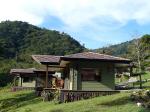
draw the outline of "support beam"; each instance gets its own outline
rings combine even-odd
[[[48,67],[60,68],[67,68],[65,66],[61,66],[49,65]]]
[[[22,88],[22,84],[23,80],[21,76],[21,78],[21,86]]]
[[[130,66],[130,76],[133,76],[133,67]]]
[[[48,88],[48,65],[46,65],[46,78],[45,87]]]
[[[36,78],[35,87],[38,87],[38,82],[39,84],[38,79],[38,73],[36,73]]]
[[[13,82],[13,86],[16,86],[16,77],[15,75]]]
[[[141,73],[139,74],[140,84],[140,89],[142,89],[142,80]]]

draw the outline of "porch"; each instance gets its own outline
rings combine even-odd
[[[44,91],[43,91],[45,95],[43,95],[43,101],[49,101],[55,98],[59,103],[64,103],[69,102],[80,101],[78,100],[88,99],[96,97],[110,95],[119,93],[120,91],[113,90],[111,91],[90,91],[74,90],[70,90],[58,89],[48,88],[44,88]]]

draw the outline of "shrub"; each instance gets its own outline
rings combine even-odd
[[[133,92],[131,95],[131,100],[137,103],[141,103],[142,105],[143,106],[147,108],[150,108],[150,91],[148,90],[140,90],[142,91]]]
[[[58,103],[59,99],[60,93],[58,89],[57,89],[53,91],[43,91],[41,95],[43,97],[43,101],[55,101],[53,102]]]

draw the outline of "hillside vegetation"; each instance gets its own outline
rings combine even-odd
[[[137,63],[138,59],[138,49],[139,51],[139,55],[142,66],[143,67],[150,67],[150,35],[146,34],[147,35],[143,35],[141,38],[132,40],[130,41],[124,42],[120,44],[112,45],[110,46],[97,49],[93,50],[96,52],[112,55],[117,56],[128,58],[132,60],[136,63]]]
[[[77,41],[67,34],[66,33],[62,33],[58,31],[49,30],[35,26],[32,25],[25,22],[17,21],[11,22],[13,21],[5,21],[0,23],[0,86],[4,86],[9,82],[11,81],[11,77],[8,76],[9,70],[12,68],[19,68],[36,67],[36,66],[31,59],[31,55],[34,54],[42,54],[61,55],[65,55],[73,53],[82,52],[85,48]]]
[[[64,55],[78,52],[82,52],[84,48],[80,43],[67,34],[65,33],[61,33],[57,31],[54,31],[40,28],[29,24],[25,22],[16,21],[12,22],[10,21],[6,21],[1,23],[0,24],[0,57],[3,58],[7,59],[10,58],[16,58],[20,61],[21,60],[26,60],[26,56],[28,55],[35,54],[45,54],[60,55]]]
[[[25,22],[17,21],[5,21],[0,23],[0,87],[4,86],[8,83],[10,83],[12,78],[8,75],[10,69],[13,68],[23,68],[34,67],[38,67],[38,65],[32,60],[31,59],[31,55],[36,54],[41,54],[60,55],[64,55],[81,52],[88,50],[77,41],[67,34],[66,33],[53,30],[48,30],[44,28],[40,28],[36,26],[29,24]],[[102,48],[93,50],[92,51],[118,56],[129,58],[137,62],[137,57],[134,43],[135,43],[136,39],[131,41],[125,42],[120,44]],[[137,39],[141,42],[142,52],[140,52],[140,56],[145,56],[140,58],[143,69],[145,67],[149,67],[150,65],[150,35],[144,35],[141,39]]]

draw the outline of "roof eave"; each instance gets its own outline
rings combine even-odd
[[[77,60],[90,61],[88,60],[92,61],[96,61],[107,62],[122,63],[131,63],[133,61],[129,60],[117,60],[103,59],[93,59],[79,58],[75,58],[65,57],[61,57],[61,60],[68,61],[72,61],[70,60],[74,61]]]
[[[41,64],[41,62],[34,56],[36,55],[31,55],[32,59],[36,61],[37,63]]]
[[[41,64],[46,65],[59,65],[61,63],[57,62],[40,62]]]

